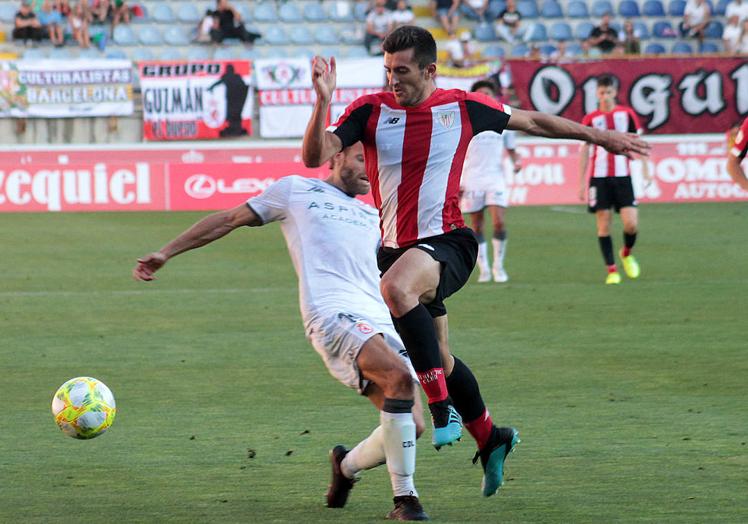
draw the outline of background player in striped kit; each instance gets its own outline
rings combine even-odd
[[[501,485],[505,458],[518,440],[515,428],[496,428],[483,402],[474,374],[463,362],[449,354],[440,353],[439,339],[446,340],[446,308],[442,301],[464,286],[475,264],[478,246],[473,233],[465,227],[459,207],[459,181],[467,146],[474,135],[486,129],[501,133],[507,127],[542,136],[579,139],[600,144],[617,154],[646,153],[650,147],[636,136],[585,127],[565,119],[531,111],[517,111],[477,93],[436,89],[436,42],[426,29],[404,25],[391,32],[383,43],[385,69],[390,91],[360,97],[350,104],[331,131],[326,131],[326,122],[336,81],[335,61],[314,57],[312,75],[316,99],[303,142],[302,157],[307,167],[318,167],[343,148],[359,140],[364,143],[367,174],[373,186],[373,197],[379,210],[383,241],[378,256],[382,279],[380,287],[428,399],[434,425],[432,441],[437,448],[461,438],[461,415],[479,447],[478,456],[484,469],[483,495],[493,495]]]
[[[260,226],[276,221],[280,223],[299,281],[300,307],[307,337],[335,378],[369,398],[380,411],[380,425],[350,452],[339,445],[331,450],[332,478],[327,495],[327,506],[344,507],[358,472],[386,463],[391,478],[395,507],[387,517],[396,520],[424,520],[428,518],[420,504],[413,480],[416,454],[415,439],[424,427],[420,397],[415,390],[416,377],[379,292],[374,254],[379,241],[376,210],[356,199],[355,195],[368,193],[370,186],[365,174],[362,146],[357,142],[331,158],[331,174],[325,181],[294,176],[278,180],[261,194],[234,208],[207,216],[156,252],[141,257],[133,271],[133,278],[150,282],[169,259],[186,251],[204,246],[243,226]]]
[[[580,183],[579,196],[581,200],[587,199],[589,212],[594,213],[596,217],[598,241],[608,273],[606,279],[606,284],[620,284],[621,278],[616,265],[613,253],[613,244],[610,232],[612,220],[611,207],[620,214],[623,225],[623,235],[624,245],[619,253],[625,273],[629,278],[636,279],[640,274],[639,264],[631,253],[637,238],[638,226],[638,210],[631,177],[629,157],[613,154],[598,146],[594,147],[586,143],[581,147],[579,179]],[[636,115],[632,109],[617,103],[617,83],[615,78],[606,74],[597,78],[596,94],[598,101],[598,109],[583,118],[582,124],[604,130],[613,130],[641,134],[643,131]],[[648,161],[642,160],[642,173],[646,184],[650,181]]]
[[[492,131],[485,131],[475,136],[469,144],[462,172],[460,206],[463,212],[469,214],[472,227],[478,241],[478,250],[477,263],[479,270],[478,282],[489,282],[493,276],[494,281],[502,283],[509,280],[504,267],[507,243],[507,234],[505,224],[505,211],[508,205],[508,190],[504,170],[505,150],[509,157],[515,173],[521,169],[520,159],[515,149],[515,131],[505,130],[501,135]],[[489,264],[487,244],[483,232],[484,212],[487,208],[489,212],[493,226],[492,238],[493,264]],[[497,96],[497,87],[491,80],[480,80],[471,85],[471,92],[478,92],[492,98]]]
[[[729,138],[727,161],[726,167],[729,174],[735,183],[739,184],[742,189],[748,191],[748,179],[740,163],[745,159],[748,149],[748,117],[746,117],[735,133],[733,137]]]

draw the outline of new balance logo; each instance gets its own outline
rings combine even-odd
[[[393,125],[398,123],[400,119],[399,117],[392,117],[385,120],[386,125],[387,124],[391,124]]]

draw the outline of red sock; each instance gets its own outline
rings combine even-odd
[[[627,257],[630,256],[631,250],[632,249],[628,247],[624,247],[622,251],[622,255],[623,257]]]
[[[490,415],[486,409],[481,416],[474,420],[469,422],[465,422],[464,425],[476,441],[479,449],[483,449],[487,444],[492,433],[493,423]]]
[[[607,266],[608,272],[609,273],[613,273],[617,272],[617,268],[615,264],[614,264]]]
[[[423,389],[427,396],[429,404],[445,400],[448,396],[448,392],[443,368],[433,368],[427,371],[417,373],[418,377]]]

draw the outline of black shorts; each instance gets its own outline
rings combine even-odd
[[[636,207],[637,203],[634,193],[632,181],[630,176],[591,178],[588,189],[588,210],[591,214],[601,210],[608,210],[613,207],[617,213],[623,207]]]
[[[382,275],[408,250],[414,248],[422,250],[441,264],[441,275],[434,300],[425,306],[433,318],[445,315],[447,311],[443,301],[464,286],[468,280],[475,265],[477,257],[478,245],[475,235],[470,228],[460,228],[444,234],[419,240],[416,244],[403,248],[380,248],[377,255],[377,262]]]

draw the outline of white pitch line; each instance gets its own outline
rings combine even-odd
[[[570,207],[572,206],[566,207],[554,206],[550,207],[550,211],[559,212],[577,214],[584,214],[588,212],[584,209],[580,209],[579,207]]]
[[[8,291],[0,292],[0,298],[21,298],[86,296],[92,295],[101,296],[138,296],[152,294],[181,294],[204,293],[220,294],[255,293],[263,293],[285,291],[292,288],[278,287],[262,287],[260,288],[220,288],[198,289],[154,289],[132,290],[117,290],[109,291],[99,290],[77,291]]]

